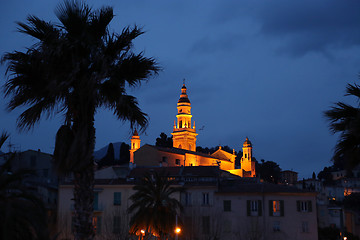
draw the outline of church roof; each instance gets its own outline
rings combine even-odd
[[[216,157],[208,154],[192,151],[184,149],[176,148],[168,148],[155,146],[147,144],[145,144],[156,149],[160,151],[172,153],[184,155],[187,154],[185,153],[189,154],[206,157],[224,161],[230,161],[229,159],[225,158]]]

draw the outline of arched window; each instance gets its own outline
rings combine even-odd
[[[179,144],[178,148],[182,148],[182,146],[183,145]]]
[[[245,158],[247,158],[247,154],[245,154]]]
[[[183,128],[182,124],[182,120],[180,120],[179,123],[179,128]]]

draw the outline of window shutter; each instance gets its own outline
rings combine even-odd
[[[251,202],[250,200],[247,200],[247,216],[250,216],[251,214],[251,204],[250,206]]]
[[[280,216],[284,216],[284,200],[280,200]]]
[[[262,201],[260,200],[258,200],[258,216],[262,216]]]
[[[273,216],[273,207],[272,209],[273,205],[272,207],[273,201],[271,200],[269,200],[269,216]]]
[[[300,201],[296,201],[297,209],[298,212],[300,212],[301,208],[300,210],[301,206],[301,202]]]
[[[308,211],[311,212],[312,212],[312,202],[310,199],[308,202]]]

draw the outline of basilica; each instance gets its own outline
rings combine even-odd
[[[207,154],[196,152],[196,145],[197,135],[195,126],[195,122],[192,122],[191,105],[185,84],[182,85],[180,97],[177,104],[177,114],[174,123],[172,135],[173,137],[173,148],[168,148],[160,147],[147,144],[140,146],[140,138],[136,130],[135,131],[131,139],[130,154],[130,167],[167,167],[196,166],[217,166],[221,169],[242,177],[255,177],[255,163],[252,156],[252,145],[248,137],[243,144],[243,155],[240,162],[242,167],[235,166],[235,159],[236,157],[234,149],[232,153],[222,150],[221,145],[217,151],[211,154]]]

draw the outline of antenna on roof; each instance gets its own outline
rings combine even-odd
[[[183,85],[185,85],[185,78],[183,78]]]

